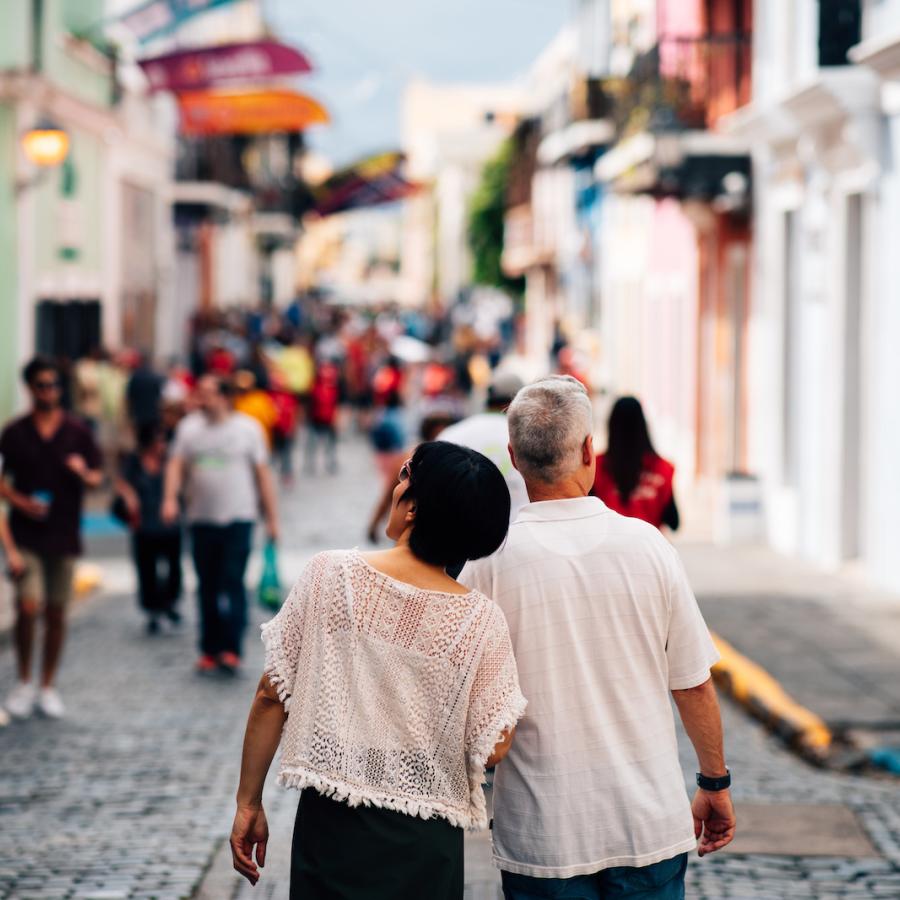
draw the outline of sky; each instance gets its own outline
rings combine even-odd
[[[399,147],[401,102],[404,85],[411,77],[420,76],[437,81],[466,82],[504,81],[524,73],[569,17],[572,0],[262,0],[266,18],[280,37],[311,55],[318,70],[298,82],[298,87],[325,103],[332,116],[332,125],[309,130],[309,144],[339,166],[369,153]]]

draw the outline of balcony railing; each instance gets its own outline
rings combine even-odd
[[[652,50],[637,58],[629,77],[622,83],[616,108],[616,122],[622,137],[641,130],[705,129],[714,125],[717,120],[749,102],[751,94],[752,44],[749,32],[696,36],[664,36]]]

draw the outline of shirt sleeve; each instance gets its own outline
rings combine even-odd
[[[169,451],[169,458],[178,458],[184,460],[187,454],[188,430],[190,426],[190,422],[189,418],[184,418],[176,427]]]
[[[520,690],[516,665],[506,620],[499,607],[491,602],[483,650],[470,691],[465,740],[466,753],[479,778],[486,762],[504,730],[513,728],[524,712],[526,701]]]
[[[254,465],[260,465],[269,462],[269,451],[267,441],[262,426],[255,420],[248,417],[251,433],[250,457]]]
[[[703,684],[710,676],[710,669],[720,658],[689,583],[682,564],[674,548],[669,547],[672,557],[669,567],[670,572],[669,591],[669,623],[667,635],[666,650],[668,669],[668,684],[670,690],[683,690]]]
[[[305,619],[312,592],[316,587],[321,571],[321,555],[313,558],[301,574],[277,615],[271,620],[260,627],[265,650],[265,672],[285,707],[289,710],[290,700],[295,688],[295,682],[300,656]]]

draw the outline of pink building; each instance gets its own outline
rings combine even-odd
[[[597,162],[596,175],[608,193],[600,242],[603,271],[603,329],[608,386],[613,394],[636,393],[646,403],[660,451],[675,459],[681,484],[698,485],[707,499],[714,502],[724,475],[746,469],[746,348],[749,295],[750,223],[750,162],[746,146],[717,132],[716,122],[748,101],[750,95],[752,0],[659,0],[654,4],[635,0],[614,5],[612,60],[628,61],[618,117],[619,141]]]

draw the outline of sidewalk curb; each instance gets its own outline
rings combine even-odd
[[[833,739],[832,732],[821,718],[795,701],[772,675],[760,666],[740,653],[729,643],[714,633],[713,639],[722,659],[711,670],[718,686],[754,716],[762,721],[808,758],[817,763],[823,763],[832,747]]]

